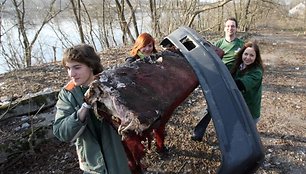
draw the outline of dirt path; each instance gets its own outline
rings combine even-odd
[[[263,166],[260,171],[271,171],[271,173],[306,173],[306,111],[305,107],[306,103],[306,35],[299,35],[295,33],[280,32],[271,34],[263,33],[263,36],[255,37],[261,42],[262,54],[266,66],[266,70],[264,80],[262,111],[262,118],[258,126],[261,137],[266,150],[266,158]]]

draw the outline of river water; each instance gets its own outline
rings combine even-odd
[[[40,33],[38,38],[33,48],[32,55],[32,65],[51,62],[54,60],[54,54],[57,61],[61,60],[62,54],[64,49],[72,45],[80,43],[78,32],[76,25],[72,22],[67,20],[61,22],[59,27],[62,33],[64,33],[65,37],[61,36],[59,37],[58,30],[55,30],[56,27],[51,27],[51,25],[45,25]],[[12,47],[16,50],[18,50],[18,54],[22,56],[22,50],[19,38],[17,27],[12,27],[17,22],[3,19],[2,24],[5,28],[1,31],[8,31],[1,37],[2,44],[7,53]],[[4,57],[4,54],[1,50],[0,59],[0,74],[10,71]],[[114,37],[118,46],[122,45],[122,40],[121,42],[122,34],[120,27],[119,29],[119,24],[118,27],[114,29]],[[27,33],[29,39],[31,42],[38,28],[28,28]],[[144,25],[143,22],[139,22],[140,26],[139,25],[140,32],[149,32],[150,28],[144,28],[150,25]],[[98,38],[94,38],[95,44],[98,52],[103,50]],[[111,36],[109,36],[109,40],[112,41]],[[151,19],[147,19],[144,21],[148,21]],[[111,45],[115,45],[114,43],[110,43]],[[55,53],[53,47],[55,47]]]

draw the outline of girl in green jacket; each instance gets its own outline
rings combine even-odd
[[[62,63],[66,69],[71,80],[65,87],[61,89],[56,106],[57,111],[56,112],[55,121],[53,125],[53,133],[59,140],[67,142],[72,142],[75,144],[79,161],[80,168],[86,173],[109,174],[129,174],[130,172],[126,155],[120,137],[112,126],[105,121],[99,121],[94,115],[90,105],[84,102],[84,94],[88,88],[88,86],[94,79],[94,75],[100,73],[103,69],[100,58],[92,47],[86,44],[82,44],[66,49],[64,52]]]
[[[243,96],[253,118],[256,124],[258,121],[260,116],[261,106],[262,87],[263,71],[263,64],[258,45],[254,42],[247,42],[244,46],[236,55],[236,61],[231,73],[236,83],[238,88],[241,92]]]
[[[238,51],[235,57],[235,62],[231,71],[232,76],[235,81],[238,88],[242,94],[245,101],[249,109],[255,123],[259,121],[261,106],[262,87],[263,69],[263,65],[258,45],[253,42],[248,42]],[[204,134],[209,123],[211,119],[211,115],[208,111],[207,113],[200,121],[195,127],[191,139],[195,141],[202,141]]]

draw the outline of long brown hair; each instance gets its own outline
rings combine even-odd
[[[147,33],[143,33],[139,35],[136,40],[133,47],[132,48],[130,52],[131,56],[134,57],[138,57],[137,54],[139,50],[140,49],[144,47],[152,42],[153,44],[153,53],[156,53],[157,51],[155,47],[155,42],[154,38],[149,34]]]
[[[251,64],[246,66],[246,68],[242,71],[246,71],[251,68],[257,66],[261,67],[263,71],[263,64],[261,56],[259,47],[256,42],[248,42],[244,44],[243,48],[239,50],[235,57],[235,62],[234,66],[231,71],[231,74],[235,74],[240,67],[240,66],[243,62],[242,57],[245,50],[249,47],[253,48],[256,54],[256,56],[255,61]]]
[[[103,71],[103,66],[102,66],[100,57],[97,54],[92,46],[85,44],[82,44],[78,45],[65,49],[62,60],[62,64],[65,68],[67,62],[71,61],[75,61],[86,65],[91,68],[92,68],[93,72],[94,76],[95,75]]]

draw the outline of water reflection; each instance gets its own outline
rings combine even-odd
[[[78,30],[74,22],[68,21],[61,21],[60,23],[55,25],[49,24],[45,25],[38,37],[33,47],[32,54],[32,65],[45,63],[54,61],[55,57],[57,61],[61,60],[63,49],[72,45],[81,43],[79,37]],[[10,71],[6,59],[10,59],[13,57],[17,59],[21,60],[22,55],[23,49],[20,43],[21,39],[21,35],[19,35],[18,30],[16,26],[16,22],[8,19],[2,19],[3,30],[1,30],[6,32],[2,34],[1,42],[3,49],[0,55],[0,73],[4,73]],[[114,36],[107,36],[109,37],[110,45],[114,46],[116,41],[119,47],[122,45],[121,37],[122,33],[120,28],[113,29]],[[95,43],[97,51],[102,51],[103,47],[101,44],[101,39],[97,37],[99,35],[94,35],[93,39],[88,42],[90,44]],[[29,28],[28,27],[27,32],[28,38],[30,42],[35,38],[35,34],[38,30],[40,26]],[[95,23],[93,27],[96,33],[101,30]],[[16,51],[18,55],[13,56],[12,50]],[[85,31],[88,28],[84,27]],[[113,38],[116,40],[112,42]]]

